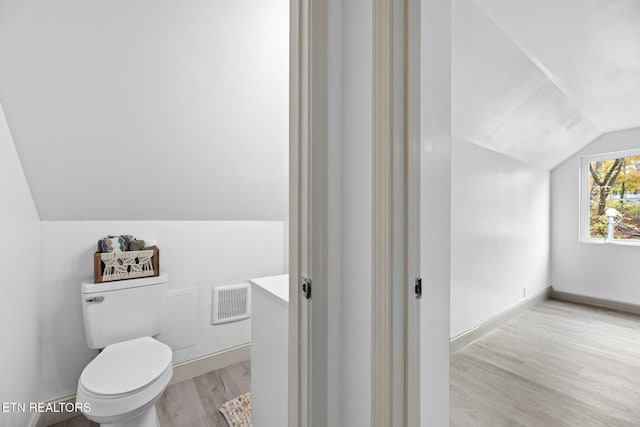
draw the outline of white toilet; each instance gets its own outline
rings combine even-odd
[[[81,286],[83,319],[88,347],[95,349],[104,349],[84,369],[79,379],[76,402],[88,404],[90,410],[83,414],[90,420],[109,427],[159,427],[155,404],[172,379],[172,351],[168,346],[151,337],[161,332],[167,289],[167,274],[155,277],[96,284],[84,281]]]

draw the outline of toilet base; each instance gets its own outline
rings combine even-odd
[[[155,404],[146,410],[134,417],[123,421],[115,422],[117,423],[100,424],[101,427],[161,427],[157,415],[156,408]]]

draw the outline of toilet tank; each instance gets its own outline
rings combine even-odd
[[[101,349],[111,344],[145,336],[153,336],[158,334],[162,331],[168,282],[168,277],[165,273],[155,277],[119,281],[115,282],[95,284],[91,282],[83,282],[81,286],[82,308],[86,339],[88,346],[93,349]]]

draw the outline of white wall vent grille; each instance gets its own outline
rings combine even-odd
[[[250,283],[241,284],[222,286],[213,288],[212,311],[212,316],[211,323],[216,324],[227,323],[249,318],[251,309],[250,294]]]

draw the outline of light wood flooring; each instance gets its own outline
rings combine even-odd
[[[529,310],[452,355],[450,359],[450,425],[462,427],[538,426],[640,426],[640,316],[553,300],[549,300]]]
[[[246,361],[195,378],[170,385],[156,404],[158,416],[162,427],[229,427],[223,416],[219,413],[219,409],[225,402],[250,391],[250,362]],[[52,427],[98,427],[98,424],[88,421],[82,414],[68,420],[53,425]]]

